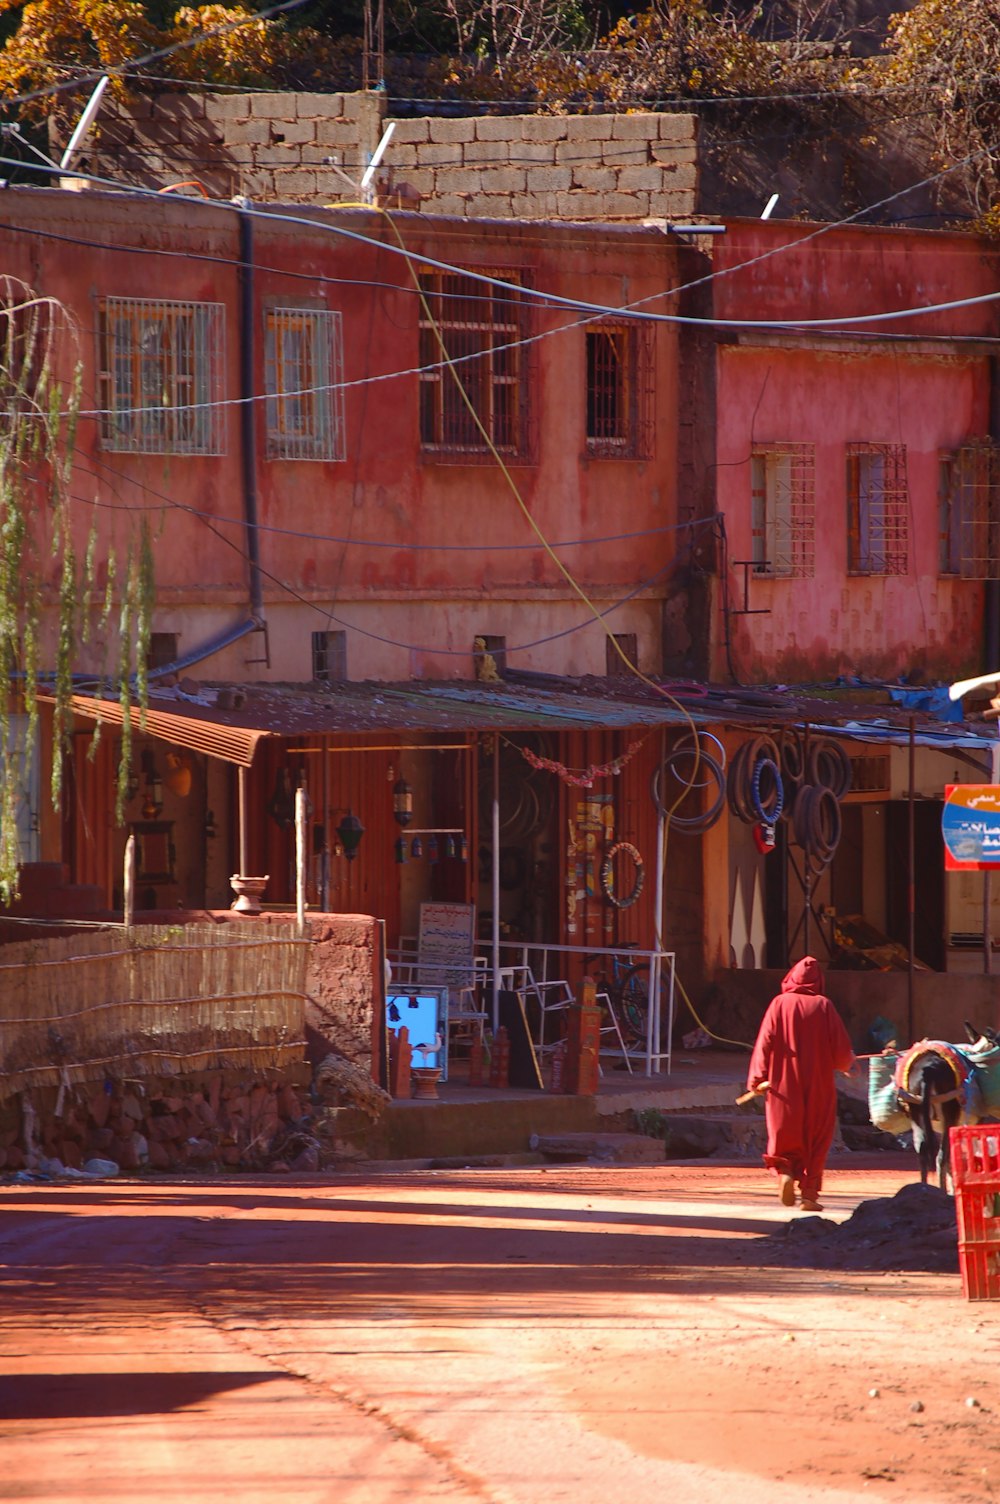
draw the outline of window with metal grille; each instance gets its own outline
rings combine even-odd
[[[966,579],[989,580],[1000,578],[1000,448],[990,440],[969,442],[958,450],[940,455],[939,518],[939,569],[942,574],[956,574]]]
[[[632,669],[638,667],[637,648],[637,636],[634,632],[610,635],[606,640],[606,677],[627,678],[632,677]]]
[[[222,455],[225,451],[225,409],[223,404],[224,308],[223,304],[153,301],[118,297],[102,299],[98,311],[98,330],[102,447],[120,452]]]
[[[313,631],[312,636],[312,679],[319,681],[343,682],[347,679],[346,633],[343,629],[333,631]]]
[[[753,570],[755,574],[779,577],[812,577],[814,573],[815,520],[814,449],[812,444],[771,443],[751,451],[751,510]]]
[[[884,575],[906,574],[908,567],[908,495],[905,445],[857,443],[847,446],[848,572],[853,574]]]
[[[522,293],[515,287],[496,287],[462,273],[421,273],[420,285],[427,308],[421,307],[419,355],[420,365],[420,433],[422,450],[445,459],[490,458],[493,447],[508,459],[527,458],[530,376],[522,343],[528,333],[527,310]],[[490,272],[509,284],[521,281],[517,272]]]
[[[648,458],[651,451],[652,344],[647,330],[632,325],[606,323],[586,331],[586,451],[590,456],[634,459]]]
[[[341,315],[336,311],[283,307],[267,309],[265,316],[265,361],[267,456],[273,458],[341,461],[347,458],[344,433],[342,336]]]
[[[162,668],[170,664],[175,663],[178,657],[178,634],[171,632],[150,632],[147,656],[147,669],[153,669]]]

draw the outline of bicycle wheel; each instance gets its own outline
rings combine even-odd
[[[630,1032],[634,1033],[636,1042],[645,1050],[650,996],[649,963],[638,963],[626,973],[621,982],[622,1013],[629,1019],[628,1024],[623,1020],[622,1026],[627,1038]],[[669,985],[661,973],[660,984],[660,1041],[653,1040],[654,1050],[661,1048],[667,1037],[670,1023],[668,1013],[670,1000]]]
[[[646,1045],[649,1002],[648,968],[640,965],[632,968],[624,974],[617,990],[616,999],[620,1025],[627,1047],[638,1045],[644,1049]]]

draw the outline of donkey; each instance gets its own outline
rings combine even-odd
[[[950,1131],[962,1120],[966,1094],[963,1080],[953,1058],[930,1045],[926,1050],[915,1053],[906,1073],[905,1085],[900,1085],[898,1095],[900,1105],[911,1121],[913,1142],[920,1164],[921,1183],[925,1185],[933,1171],[940,1189],[953,1189],[950,1156]],[[997,1046],[998,1037],[992,1029],[980,1029],[965,1020],[965,1029],[970,1045],[979,1050]],[[936,1121],[940,1123],[940,1136],[935,1126]]]

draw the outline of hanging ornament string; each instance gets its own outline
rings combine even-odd
[[[630,744],[625,752],[605,764],[593,764],[581,770],[567,768],[562,762],[540,756],[527,747],[515,748],[533,768],[554,773],[566,784],[580,788],[589,788],[599,779],[618,775],[637,753],[646,740],[645,736]],[[509,746],[516,745],[508,741]]]

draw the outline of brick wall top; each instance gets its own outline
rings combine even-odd
[[[421,117],[393,120],[394,133],[377,178],[379,200],[426,213],[465,217],[570,218],[575,220],[686,218],[697,212],[697,121],[691,115],[642,113],[619,115]],[[137,99],[133,106],[109,105],[101,116],[100,135],[87,165],[105,176],[156,188],[194,180],[210,197],[320,204],[358,199],[357,184],[387,123],[385,96],[374,94],[264,92],[183,94],[176,92]]]

